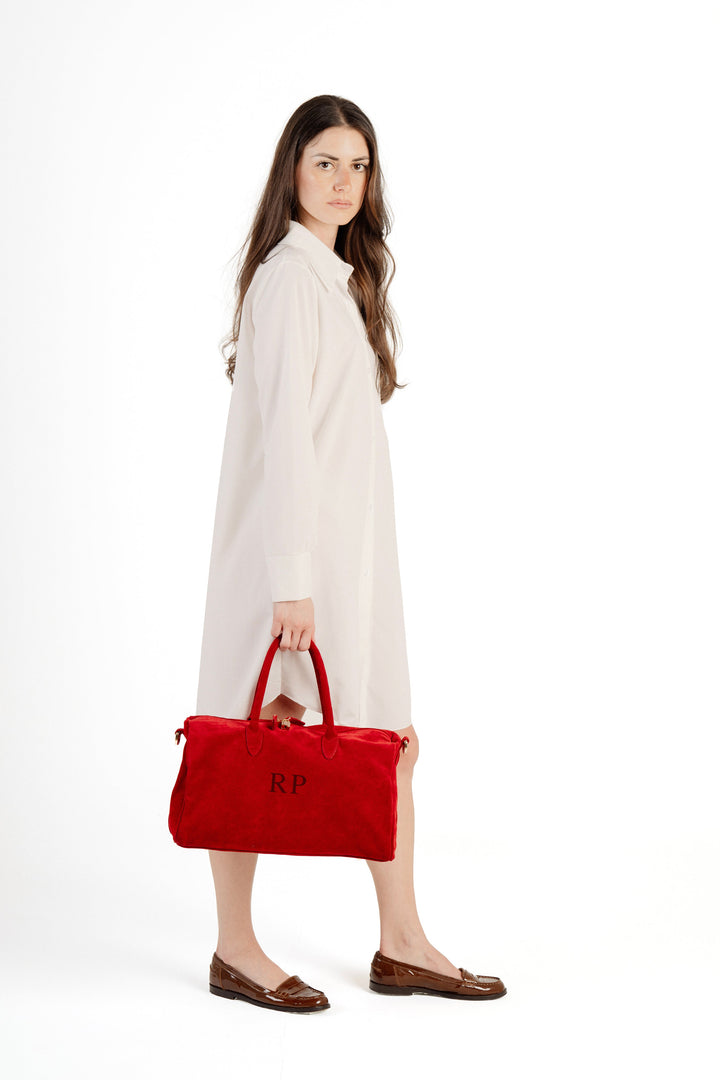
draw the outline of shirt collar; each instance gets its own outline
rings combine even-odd
[[[345,286],[354,268],[333,251],[309,229],[298,221],[290,220],[289,230],[279,243],[282,245],[301,249],[306,252],[312,265],[328,289],[337,281]]]

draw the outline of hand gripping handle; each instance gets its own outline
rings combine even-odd
[[[338,745],[338,738],[335,729],[333,712],[326,670],[321,655],[315,642],[311,640],[309,650],[316,676],[321,702],[324,731],[321,741],[322,754],[327,758],[334,758]],[[261,750],[263,739],[263,731],[260,725],[259,715],[265,694],[271,665],[279,646],[282,634],[279,634],[270,644],[261,669],[252,703],[246,735],[246,742],[249,753],[254,756]]]

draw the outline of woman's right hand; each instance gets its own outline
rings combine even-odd
[[[304,651],[309,650],[311,640],[315,636],[314,607],[311,597],[298,600],[273,602],[273,618],[271,630],[271,635],[274,639],[282,632],[279,648]]]

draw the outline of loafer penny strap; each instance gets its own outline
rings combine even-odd
[[[498,981],[496,977],[488,976],[477,976],[462,967],[458,969],[461,971],[463,978],[462,984],[471,987],[486,987],[488,988]]]
[[[313,994],[319,993],[297,975],[292,975],[275,988],[274,993],[289,997],[294,997],[299,996],[305,991],[309,991]]]

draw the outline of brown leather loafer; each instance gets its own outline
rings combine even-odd
[[[224,962],[214,952],[210,965],[209,988],[211,993],[227,998],[244,1000],[258,1006],[290,1012],[314,1012],[330,1008],[330,1003],[324,993],[310,986],[296,975],[290,976],[274,990],[264,987],[245,976],[239,970]]]
[[[507,990],[501,979],[495,976],[476,976],[463,968],[459,969],[462,975],[460,979],[388,958],[377,950],[371,964],[369,987],[376,992],[393,995],[427,994],[452,998],[459,998],[477,1000],[498,998],[506,994]]]

